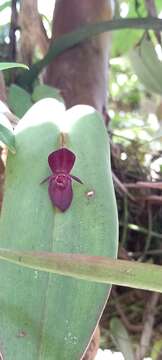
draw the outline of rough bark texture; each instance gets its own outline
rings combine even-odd
[[[16,39],[17,21],[17,16],[18,18],[16,3],[17,5],[17,0],[12,0],[11,5],[11,17],[10,30],[9,35],[10,39],[9,48],[9,57],[11,61],[16,61]]]
[[[104,33],[90,40],[76,46],[66,51],[55,59],[48,67],[45,78],[46,83],[59,89],[65,101],[67,108],[68,108],[77,104],[87,104],[94,107],[103,114],[105,121],[108,120],[106,111],[107,93],[108,61],[108,56],[110,41],[110,34]],[[56,0],[54,15],[53,19],[52,40],[53,41],[66,33],[74,30],[80,26],[101,21],[105,21],[111,19],[113,10],[112,6],[113,2],[110,0],[84,0],[80,1],[76,0]],[[97,327],[87,351],[82,360],[93,360],[97,352],[99,345],[99,328]]]
[[[7,97],[5,84],[3,74],[0,70],[0,100],[4,102],[8,101],[7,100]]]
[[[108,55],[110,40],[110,36],[107,32],[66,51],[55,59],[48,67],[45,82],[60,89],[63,97],[68,108],[76,104],[86,104],[94,106],[99,111],[105,115],[107,92]],[[58,38],[65,33],[73,30],[84,24],[95,23],[101,21],[109,20],[112,16],[112,0],[84,0],[80,1],[76,0],[56,0],[53,22],[53,30],[52,41]]]
[[[38,11],[37,4],[37,0],[22,0],[21,3],[19,22],[21,32],[20,53],[20,60],[24,63],[31,65],[35,52],[38,51],[43,56],[45,55],[48,49],[48,39],[44,30]]]

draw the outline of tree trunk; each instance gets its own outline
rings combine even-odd
[[[87,104],[92,106],[105,115],[107,99],[107,86],[108,64],[108,55],[110,43],[110,34],[104,33],[90,40],[76,46],[66,51],[58,57],[48,66],[45,81],[49,84],[60,89],[66,104],[67,108],[77,104]],[[75,29],[82,25],[104,21],[111,19],[113,10],[111,0],[84,0],[80,1],[76,0],[56,0],[53,23],[52,41],[58,38],[62,35]]]
[[[55,59],[48,67],[46,72],[45,81],[46,83],[59,89],[65,101],[67,108],[69,108],[77,104],[86,104],[92,106],[102,113],[106,122],[107,118],[106,112],[107,96],[108,64],[108,57],[110,42],[110,34],[105,33],[67,50]],[[56,0],[55,9],[53,19],[52,42],[64,34],[74,30],[83,25],[108,20],[112,18],[113,8],[113,4],[111,0],[84,0],[80,1],[76,0]],[[96,354],[99,346],[99,329],[97,328],[85,355],[84,356],[84,360],[93,360]]]
[[[34,56],[37,50],[43,57],[46,53],[48,49],[48,39],[43,27],[40,16],[39,16],[37,4],[37,0],[22,0],[21,3],[19,22],[21,32],[20,51],[20,60],[24,63],[30,65],[32,64]]]

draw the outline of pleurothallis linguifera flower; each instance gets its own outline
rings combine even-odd
[[[70,173],[74,165],[76,158],[75,154],[67,148],[61,148],[49,154],[48,159],[48,163],[52,173],[48,178],[42,182],[48,181],[48,191],[50,199],[53,205],[60,209],[63,212],[69,208],[71,204],[73,198],[72,179],[82,184],[83,184],[81,180],[77,177],[71,174]]]

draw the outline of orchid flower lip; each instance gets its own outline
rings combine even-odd
[[[50,199],[51,199],[52,204],[58,208],[62,211],[64,211],[68,209],[71,204],[73,196],[72,184],[71,177],[65,175],[63,179],[61,174],[61,176],[60,182],[59,183],[56,179],[56,177],[60,176],[60,175],[55,176],[56,175],[52,175],[49,180],[48,190]]]

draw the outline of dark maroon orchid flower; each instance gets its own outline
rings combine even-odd
[[[73,198],[72,179],[82,184],[82,182],[79,178],[70,174],[70,172],[74,166],[75,158],[76,160],[75,154],[66,148],[62,148],[53,152],[48,156],[48,160],[49,166],[53,174],[43,181],[49,180],[48,190],[51,201],[53,205],[57,207],[62,211],[64,211],[69,208]]]

